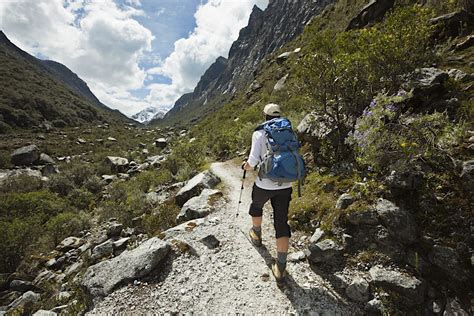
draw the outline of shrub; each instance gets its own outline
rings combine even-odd
[[[103,183],[101,179],[97,176],[93,175],[84,182],[84,188],[85,188],[90,192],[94,194],[97,194],[101,192],[103,188]]]
[[[141,191],[146,193],[155,189],[160,185],[168,183],[172,180],[172,175],[170,171],[166,169],[162,169],[158,171],[152,170],[143,172],[139,174],[131,180],[134,184],[136,184]]]
[[[42,188],[43,184],[40,178],[34,176],[30,176],[26,174],[19,174],[19,175],[8,177],[0,188],[0,192],[9,192],[24,193],[28,192],[37,191]]]
[[[61,196],[67,196],[74,188],[74,184],[73,182],[67,174],[63,173],[58,173],[60,174],[55,174],[51,176],[49,180],[47,185],[48,185],[49,190],[58,194]]]
[[[76,207],[79,210],[88,210],[92,208],[94,203],[95,198],[94,194],[84,189],[73,189],[68,195],[67,197],[72,206]]]
[[[9,154],[4,152],[0,152],[0,168],[2,168],[6,169],[10,168],[12,164],[11,163],[11,159]]]
[[[56,245],[65,238],[69,236],[76,236],[82,231],[90,227],[90,221],[89,217],[86,213],[82,212],[77,213],[69,212],[65,212],[55,216],[49,220],[46,224],[47,231],[55,245]]]
[[[27,248],[31,246],[35,239],[43,229],[43,228],[32,220],[25,220],[17,218],[11,221],[0,220],[0,230],[2,233],[2,238],[0,242],[0,253],[2,254],[0,257],[0,273],[6,273],[15,271],[16,268],[20,262]]]
[[[154,235],[176,225],[176,217],[180,210],[174,203],[168,203],[159,206],[159,208],[155,209],[153,213],[145,216],[143,223],[144,228],[147,233]]]
[[[8,193],[0,194],[0,217],[7,220],[17,218],[21,218],[26,219],[31,216],[38,216],[43,221],[44,221],[53,216],[66,210],[68,206],[65,200],[50,192],[45,190],[41,191],[24,193]]]
[[[353,134],[348,138],[349,142],[357,146],[357,158],[358,162],[369,167],[378,172],[385,172],[389,169],[405,169],[417,161],[429,161],[433,164],[451,163],[449,156],[452,152],[454,147],[459,143],[464,133],[464,128],[462,124],[456,124],[450,121],[447,114],[436,112],[428,114],[412,114],[403,111],[406,100],[410,98],[410,94],[401,91],[398,95],[394,96],[379,95],[364,112],[358,120]]]
[[[346,157],[347,152],[341,149],[348,146],[343,145],[344,139],[349,131],[354,127],[357,117],[362,114],[364,108],[378,91],[396,92],[402,80],[401,75],[409,72],[434,60],[434,55],[430,47],[429,36],[434,28],[428,23],[430,12],[417,6],[398,8],[381,23],[369,28],[340,33],[336,35],[329,32],[317,33],[313,36],[313,40],[309,47],[310,51],[302,61],[296,60],[297,79],[294,88],[294,94],[304,93],[308,99],[314,102],[313,110],[317,115],[328,118],[327,125],[338,134],[335,143],[333,161],[338,161]]]

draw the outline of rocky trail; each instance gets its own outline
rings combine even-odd
[[[240,313],[263,314],[302,313],[306,314],[343,315],[359,313],[357,306],[348,302],[333,290],[329,282],[314,272],[306,261],[299,261],[297,249],[291,245],[289,250],[291,260],[288,264],[289,277],[286,285],[280,289],[276,284],[269,268],[275,254],[274,245],[275,241],[270,208],[264,211],[263,246],[258,250],[251,245],[245,234],[250,226],[247,210],[251,200],[251,188],[253,180],[250,176],[246,179],[239,215],[236,215],[242,176],[240,169],[234,162],[213,163],[210,170],[222,180],[221,189],[224,193],[225,201],[217,210],[205,218],[189,221],[167,231],[165,239],[184,251],[173,251],[164,264],[145,278],[119,288],[96,304],[87,315],[126,313],[124,314],[163,313]],[[209,236],[207,245],[201,240],[210,235],[214,236],[218,241]]]

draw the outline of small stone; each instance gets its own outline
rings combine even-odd
[[[303,260],[307,257],[306,256],[304,252],[305,251],[297,251],[299,252],[291,253],[288,257],[288,261],[293,262],[298,262]]]
[[[41,309],[39,310],[32,315],[35,316],[56,316],[57,314],[58,313],[51,311],[47,310],[43,310]]]
[[[220,243],[220,241],[213,235],[208,235],[200,240],[204,245],[210,249],[213,249],[218,247]]]
[[[354,197],[349,194],[345,193],[346,194],[342,194],[338,199],[336,203],[336,209],[345,209],[349,206],[354,202]]]

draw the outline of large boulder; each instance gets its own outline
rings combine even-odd
[[[213,211],[213,200],[218,197],[223,195],[219,190],[208,189],[204,189],[199,196],[194,197],[188,200],[183,206],[181,210],[176,219],[178,223],[193,219],[201,218],[206,216]]]
[[[20,292],[25,292],[33,290],[36,290],[36,288],[32,283],[32,282],[20,280],[12,280],[9,286],[10,290]]]
[[[425,291],[425,286],[424,282],[409,274],[393,270],[378,266],[374,266],[369,271],[372,280],[371,283],[378,287],[382,288],[390,293],[391,292],[396,295],[390,295],[396,304],[400,304],[406,306],[415,306],[423,302]]]
[[[415,242],[417,238],[417,234],[415,221],[412,215],[407,211],[396,206],[396,205],[389,201],[381,198],[377,202],[375,208],[378,214],[385,226],[393,237],[403,243],[408,244]]]
[[[104,261],[89,267],[84,275],[82,284],[93,297],[102,297],[112,292],[114,288],[121,284],[143,277],[150,273],[168,254],[170,247],[168,243],[156,237],[148,240],[133,250],[126,250],[120,255],[112,259]]]
[[[449,77],[448,73],[440,69],[431,67],[432,68],[421,68],[414,71],[410,76],[409,80],[404,83],[403,87],[408,91],[413,89],[413,98],[420,98],[433,97],[440,94],[443,90],[443,84]]]
[[[168,140],[167,142],[166,138],[159,138],[155,140],[155,146],[158,148],[165,149],[168,144]]]
[[[353,212],[347,214],[347,220],[352,224],[357,226],[362,225],[377,225],[379,222],[378,216],[376,212],[373,208],[367,208],[369,209]]]
[[[464,161],[462,164],[462,169],[460,177],[468,190],[473,191],[474,189],[474,160],[467,160],[469,161]]]
[[[124,173],[127,171],[129,163],[128,159],[121,157],[111,156],[107,156],[105,160],[105,164],[109,166],[113,172],[120,173]]]
[[[463,282],[469,280],[470,276],[469,271],[462,266],[461,261],[456,251],[452,248],[438,245],[434,245],[434,246],[429,255],[430,262],[432,263],[444,272],[450,278],[454,280]]]
[[[113,241],[110,239],[98,245],[92,250],[92,254],[91,259],[93,261],[109,256],[113,254]]]
[[[326,239],[319,242],[310,244],[308,248],[308,259],[314,263],[320,263],[333,264],[339,260],[342,254],[344,248],[340,245],[331,239]]]
[[[218,177],[209,171],[204,172],[200,173],[187,182],[185,186],[180,189],[176,195],[175,200],[176,200],[176,204],[182,207],[189,199],[200,194],[205,188],[213,189],[220,181]]]
[[[440,38],[457,37],[457,36],[470,34],[474,28],[474,15],[464,10],[458,11],[439,16],[430,20],[431,23],[436,26],[436,31],[434,35],[436,38]]]
[[[335,148],[338,143],[338,138],[339,132],[344,133],[347,131],[338,130],[333,119],[327,115],[320,115],[316,113],[311,113],[306,115],[297,127],[297,131],[300,141],[310,144],[315,162],[318,166],[328,166],[329,157],[323,157],[321,154],[321,148],[327,145],[329,145]]]
[[[40,294],[38,294],[32,291],[28,291],[11,303],[9,306],[10,309],[14,309],[22,306],[26,308],[32,308],[30,307],[40,301]]]
[[[382,20],[386,12],[392,8],[396,0],[373,0],[363,8],[350,22],[346,30],[357,29],[362,28],[368,25],[378,21]]]
[[[39,163],[42,164],[55,164],[55,162],[53,158],[48,155],[44,153],[41,153],[39,159]]]
[[[286,75],[279,79],[275,85],[274,86],[274,91],[279,91],[285,88],[286,82],[288,78],[289,74],[286,74]]]
[[[60,243],[56,248],[58,250],[64,252],[66,252],[72,249],[75,249],[81,246],[84,242],[84,240],[80,238],[71,236],[66,238],[62,241]]]
[[[423,173],[414,171],[408,170],[406,172],[400,172],[392,171],[390,175],[386,178],[386,182],[388,186],[392,193],[397,195],[400,194],[404,194],[408,192],[413,191],[419,190],[423,182]]]
[[[15,165],[30,165],[38,161],[40,157],[40,152],[37,146],[35,145],[28,145],[30,146],[25,146],[15,150],[11,155],[11,162]]]

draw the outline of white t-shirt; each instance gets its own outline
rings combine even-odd
[[[263,130],[258,130],[253,133],[252,138],[252,145],[249,157],[248,162],[251,167],[254,167],[262,161],[267,151],[265,131]],[[256,180],[256,184],[259,188],[267,190],[275,190],[284,189],[292,187],[291,183],[279,183],[267,178],[261,178],[257,176]]]

